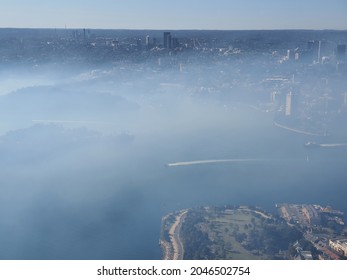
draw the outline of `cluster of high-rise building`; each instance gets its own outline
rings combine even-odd
[[[317,63],[327,63],[333,59],[337,61],[342,62],[346,61],[347,54],[346,53],[346,44],[342,44],[328,41],[320,40],[311,40],[307,42],[307,49],[294,48],[296,49],[288,49],[285,58],[288,61],[301,61]]]
[[[0,61],[4,63],[33,63],[39,65],[56,60],[62,63],[87,64],[124,63],[136,68],[139,62],[157,70],[171,69],[196,76],[196,85],[190,78],[188,83],[189,91],[198,94],[218,93],[249,101],[260,108],[274,113],[276,122],[313,134],[326,135],[332,129],[331,124],[338,123],[334,120],[347,114],[347,86],[343,77],[347,73],[346,32],[339,33],[326,31],[317,32],[285,31],[281,32],[269,31],[227,31],[223,32],[203,31],[113,31],[81,29],[83,30],[42,30],[36,33],[32,31],[10,31],[0,30]],[[205,75],[210,78],[198,77]],[[16,32],[15,36],[10,32]]]

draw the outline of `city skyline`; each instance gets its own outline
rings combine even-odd
[[[166,29],[170,30],[189,29],[222,30],[250,30],[273,29],[334,29],[343,30],[347,29],[347,22],[345,18],[347,11],[347,2],[343,0],[324,1],[320,0],[316,1],[304,0],[287,1],[283,0],[279,1],[270,0],[260,1],[252,0],[244,1],[210,0],[202,2],[196,0],[186,1],[178,0],[174,2],[169,2],[156,0],[142,1],[120,1],[102,0],[97,2],[93,1],[69,1],[65,0],[50,2],[39,0],[22,1],[14,0],[4,0],[1,5],[0,16],[0,28],[80,28],[103,29]]]

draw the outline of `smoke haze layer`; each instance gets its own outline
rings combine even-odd
[[[52,34],[37,38],[23,31],[22,40],[3,35],[1,74],[6,87],[0,88],[0,259],[160,259],[159,240],[161,217],[172,211],[195,206],[237,204],[257,205],[270,210],[277,203],[314,203],[332,206],[346,212],[347,152],[346,109],[343,92],[347,91],[346,81],[336,65],[302,61],[290,61],[286,51],[298,45],[306,50],[307,41],[323,37],[332,42],[346,42],[347,35],[343,32],[321,33],[305,31],[221,32],[186,31],[172,35],[183,38],[177,50],[167,50],[159,43],[148,50],[142,42],[133,39],[142,31],[98,31],[74,33],[65,38],[65,30],[59,30]],[[153,31],[149,37],[162,36],[162,31]],[[300,97],[296,104],[291,91],[296,91]],[[293,111],[285,101],[293,97]],[[24,81],[14,86],[12,81]],[[304,146],[309,142],[317,145]]]

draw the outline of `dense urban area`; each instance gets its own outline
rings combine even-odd
[[[331,208],[318,205],[284,204],[275,205],[279,212],[273,215],[257,207],[242,206],[204,207],[183,210],[179,212],[169,214],[162,219],[162,224],[160,244],[163,252],[163,259],[262,259],[335,260],[347,258],[347,231],[343,219],[343,212]]]
[[[345,76],[347,72],[346,55],[347,35],[345,31],[312,31],[308,30],[256,31],[159,31],[66,29],[43,30],[1,29],[0,34],[0,60],[2,72],[17,66],[29,66],[33,72],[43,70],[48,66],[63,70],[65,66],[74,67],[95,67],[93,74],[97,76],[108,70],[108,76],[118,76],[126,86],[131,87],[130,83],[134,75],[142,73],[153,83],[164,90],[184,88],[188,94],[199,95],[211,95],[246,102],[262,110],[275,113],[275,125],[309,135],[318,136],[342,134],[341,125],[347,118],[347,88]]]
[[[63,28],[59,29],[0,29],[0,169],[0,237],[2,244],[0,259],[159,259],[162,254],[164,259],[343,259],[347,257],[345,217],[347,138],[347,31],[329,30],[216,31],[192,30],[108,30]],[[264,212],[278,202],[276,214]],[[227,205],[220,207],[203,205]],[[258,207],[232,205],[254,205]]]

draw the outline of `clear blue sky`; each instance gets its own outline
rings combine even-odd
[[[169,0],[73,0],[0,0],[0,28],[6,27],[61,28],[95,28],[118,29],[258,29],[347,29],[347,0]]]

